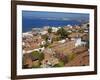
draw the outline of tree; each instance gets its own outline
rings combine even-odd
[[[48,28],[48,33],[51,33],[52,32],[52,28]]]
[[[68,37],[68,33],[64,28],[60,28],[57,32],[58,36],[59,34],[62,40],[63,39],[67,37]]]

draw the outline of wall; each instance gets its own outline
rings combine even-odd
[[[11,62],[10,64],[11,60],[10,61],[11,57],[11,53],[10,49],[11,45],[10,39],[11,41],[11,35],[10,37],[11,33],[11,27],[10,29],[11,25],[11,21],[10,17],[11,19],[11,15],[10,6],[11,8],[10,4],[10,0],[0,0],[0,80],[10,80],[10,68]],[[67,77],[51,78],[35,79],[33,80],[100,80],[100,64],[99,65],[100,57],[99,59],[100,55],[99,53],[100,51],[99,49],[98,51],[98,72],[99,74],[97,75],[80,76]],[[98,5],[98,24],[99,22],[100,20],[99,13],[100,15],[100,8],[99,4],[100,6],[100,1],[98,0],[49,0],[46,2],[51,2],[66,3],[72,3],[76,4],[74,3],[78,4],[76,3],[83,4],[91,4]],[[99,25],[100,27],[100,24],[99,24],[98,25],[98,34],[99,34],[100,29]],[[36,1],[47,1],[45,0],[33,0]],[[100,47],[100,42],[98,42],[98,47]],[[100,41],[100,37],[98,36],[98,41]]]

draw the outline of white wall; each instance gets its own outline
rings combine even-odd
[[[10,8],[10,0],[0,0],[0,80],[10,80],[10,70],[11,60],[10,60],[11,58],[10,45],[11,47],[10,43],[11,45],[10,41],[11,39],[10,40],[11,36],[10,37],[11,32],[10,28],[11,26],[11,19],[9,18],[11,18],[10,14],[11,16],[10,11],[11,13]],[[100,71],[100,63],[99,65],[100,57],[99,59],[100,55],[99,53],[100,51],[99,49],[98,52],[98,68],[99,66],[98,71],[99,74],[97,75],[80,76],[62,77],[54,78],[50,78],[34,79],[35,80],[100,80],[100,73],[99,73]],[[100,6],[100,0],[48,0],[48,2],[52,2],[65,3],[73,3],[71,2],[78,4],[76,3],[83,4],[97,4],[99,6],[98,13],[99,14],[100,14]],[[100,26],[99,28],[100,24],[98,24],[98,34],[99,34],[100,28]],[[100,22],[100,15],[98,16],[98,23]],[[35,1],[47,1],[45,0],[32,0]],[[100,41],[100,37],[98,35],[98,41]],[[100,44],[100,42],[97,43]],[[100,47],[100,45],[97,46]]]

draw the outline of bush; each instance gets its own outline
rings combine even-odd
[[[48,33],[51,33],[52,32],[52,28],[49,28],[48,31]]]
[[[50,46],[49,44],[48,48],[52,48],[51,44]]]
[[[41,61],[42,60],[44,59],[44,53],[39,52],[37,51],[33,51],[32,54],[33,57]]]
[[[53,41],[57,41],[61,40],[59,36],[56,37],[55,38],[54,36]]]
[[[54,65],[53,67],[64,67],[64,62],[60,60],[59,59],[59,63]]]
[[[44,53],[40,53],[39,58],[39,59],[41,62],[44,58]]]
[[[36,60],[38,61],[34,61],[33,65],[32,63],[32,68],[40,68],[40,61]]]
[[[40,45],[41,49],[43,46],[44,45]]]
[[[66,39],[64,38],[68,37],[69,33],[63,28],[60,28],[57,32],[58,36],[59,34],[61,39]]]
[[[81,29],[77,32],[82,33],[85,31],[82,29]]]

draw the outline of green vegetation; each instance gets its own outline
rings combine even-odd
[[[60,36],[61,39],[66,39],[64,38],[68,37],[69,34],[63,27],[61,28],[57,31],[58,36],[59,34]]]
[[[32,54],[32,56],[40,61],[44,59],[44,54],[40,52],[36,51],[33,51]]]
[[[85,31],[82,29],[81,29],[77,32],[82,33]]]
[[[60,39],[60,37],[58,36],[56,37],[55,38],[54,36],[53,41],[59,41]]]
[[[48,33],[51,33],[52,32],[52,28],[48,28]]]
[[[32,65],[32,68],[40,68],[40,61],[38,60],[36,61],[34,61]]]
[[[53,67],[64,67],[64,62],[60,60],[59,59],[59,63],[54,65]]]
[[[52,48],[52,45],[48,45],[48,48]]]
[[[42,46],[44,45],[40,45],[40,48],[44,47]]]

